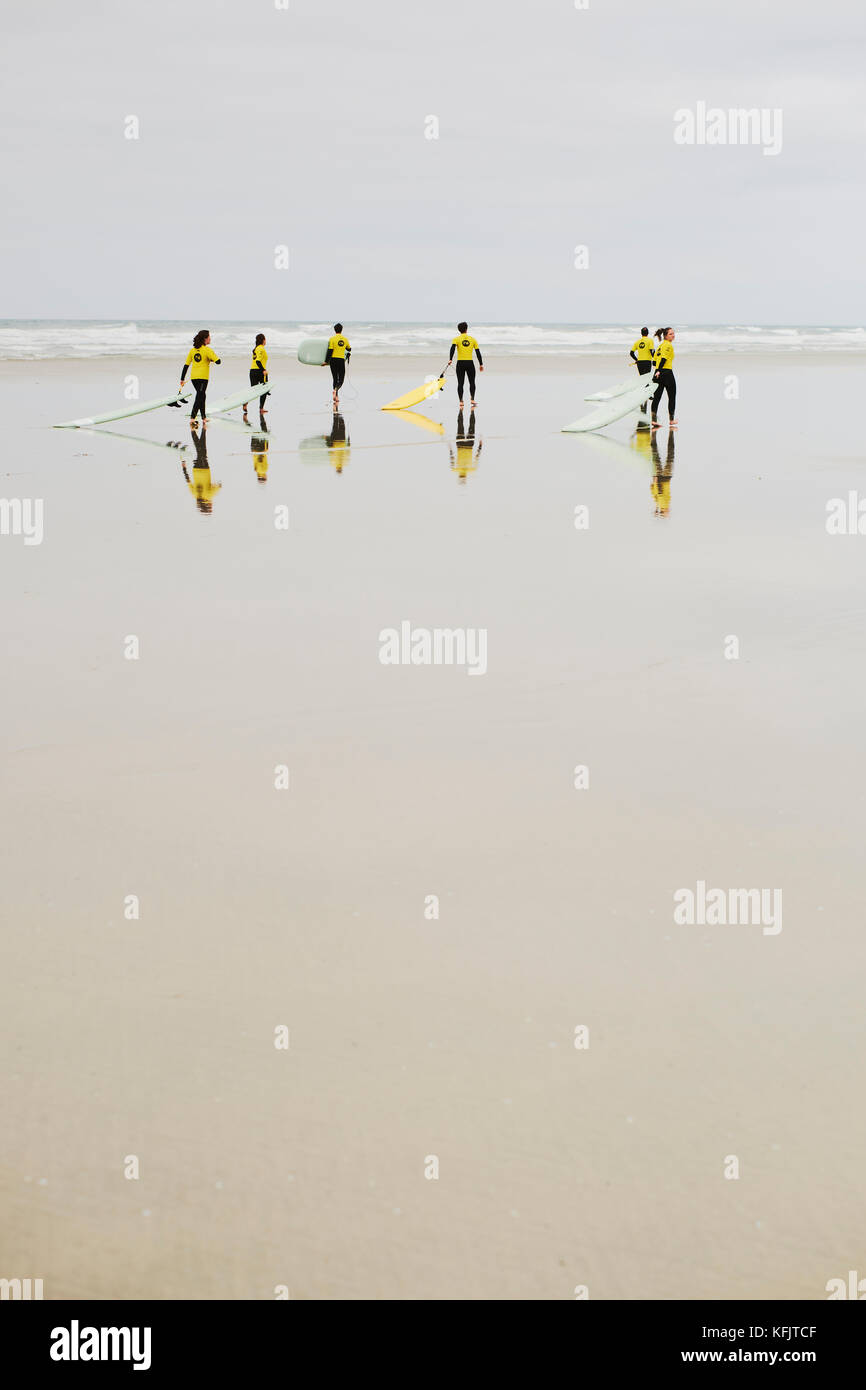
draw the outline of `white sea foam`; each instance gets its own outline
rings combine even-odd
[[[144,358],[183,357],[199,324],[167,322],[47,321],[0,320],[0,360],[40,360],[56,358],[100,358],[126,355]],[[777,351],[783,353],[866,350],[866,328],[854,326],[837,327],[730,325],[676,325],[678,350],[691,353],[728,352],[736,353]],[[498,355],[602,354],[621,355],[640,330],[633,325],[478,324],[471,329],[484,348]],[[434,356],[445,354],[455,331],[452,324],[346,323],[354,349],[367,354]],[[302,338],[324,336],[333,331],[328,323],[224,323],[210,322],[215,347],[228,359],[248,356],[257,332],[266,332],[269,352],[277,356],[294,356]]]

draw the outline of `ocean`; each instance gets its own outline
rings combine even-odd
[[[185,353],[196,329],[208,325],[221,354],[227,358],[246,357],[257,332],[265,331],[271,354],[293,356],[302,338],[329,334],[332,326],[323,322],[199,322],[155,321],[0,320],[0,360],[88,359],[132,355],[149,359]],[[854,352],[866,350],[866,326],[676,325],[678,351],[697,353],[749,353]],[[483,346],[498,356],[591,355],[622,355],[624,346],[640,333],[640,325],[550,324],[472,324],[472,330]],[[345,324],[355,350],[372,355],[426,356],[450,343],[454,324],[365,322]],[[659,325],[649,324],[651,333]]]

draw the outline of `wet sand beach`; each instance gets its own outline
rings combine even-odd
[[[559,428],[592,409],[582,396],[628,374],[611,357],[485,357],[474,427],[458,419],[454,383],[422,412],[443,434],[379,410],[442,362],[354,356],[335,432],[326,373],[273,356],[267,458],[254,433],[213,420],[206,432],[208,484],[182,410],[107,425],[127,437],[50,429],[51,423],[109,408],[135,373],[143,400],[174,389],[179,362],[125,358],[4,364],[2,497],[43,500],[42,544],[0,536],[5,644],[2,1007],[9,1049],[1,1075],[0,1210],[4,1269],[44,1280],[45,1298],[271,1299],[282,1284],[294,1299],[570,1299],[584,1285],[592,1299],[826,1298],[825,1282],[863,1263],[862,740],[864,536],[827,534],[826,504],[866,485],[866,463],[849,407],[863,372],[856,355],[706,355],[677,358],[679,429],[649,444],[623,419],[597,438],[562,435]],[[487,669],[381,664],[380,632],[411,626],[487,631]],[[782,927],[676,923],[673,893],[697,886],[782,890]],[[211,398],[246,384],[244,362],[214,369]]]

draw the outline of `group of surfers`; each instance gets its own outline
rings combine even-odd
[[[653,427],[658,427],[657,414],[663,395],[667,393],[670,426],[675,427],[676,383],[673,370],[675,330],[671,327],[656,329],[655,344],[647,328],[643,327],[629,354],[641,375],[652,372],[657,388],[652,398],[651,418]],[[210,331],[202,328],[195,336],[181,373],[180,388],[182,392],[188,371],[195,393],[190,418],[196,424],[199,416],[206,423],[206,397],[211,364],[219,365],[221,360],[212,349]],[[450,347],[449,364],[456,357],[457,394],[461,409],[464,403],[464,391],[468,381],[471,410],[476,408],[476,357],[480,372],[485,370],[478,341],[469,333],[467,321],[460,321]],[[339,407],[339,396],[352,350],[341,323],[336,323],[322,365],[331,367],[333,408]],[[265,333],[258,333],[253,347],[249,373],[250,386],[266,385],[268,380],[268,357]],[[267,391],[259,397],[260,414],[265,415]],[[246,419],[248,407],[244,404],[243,412]]]

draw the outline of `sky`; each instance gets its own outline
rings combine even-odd
[[[712,7],[689,0],[538,0],[287,0],[160,0],[40,0],[39,5],[5,6],[0,164],[4,194],[0,233],[4,261],[0,318],[367,320],[598,323],[858,324],[864,322],[864,149],[866,145],[866,9],[859,0],[733,0]],[[767,156],[761,144],[677,144],[675,113],[697,108],[780,110],[781,150]],[[288,269],[278,268],[278,247],[287,247]]]

